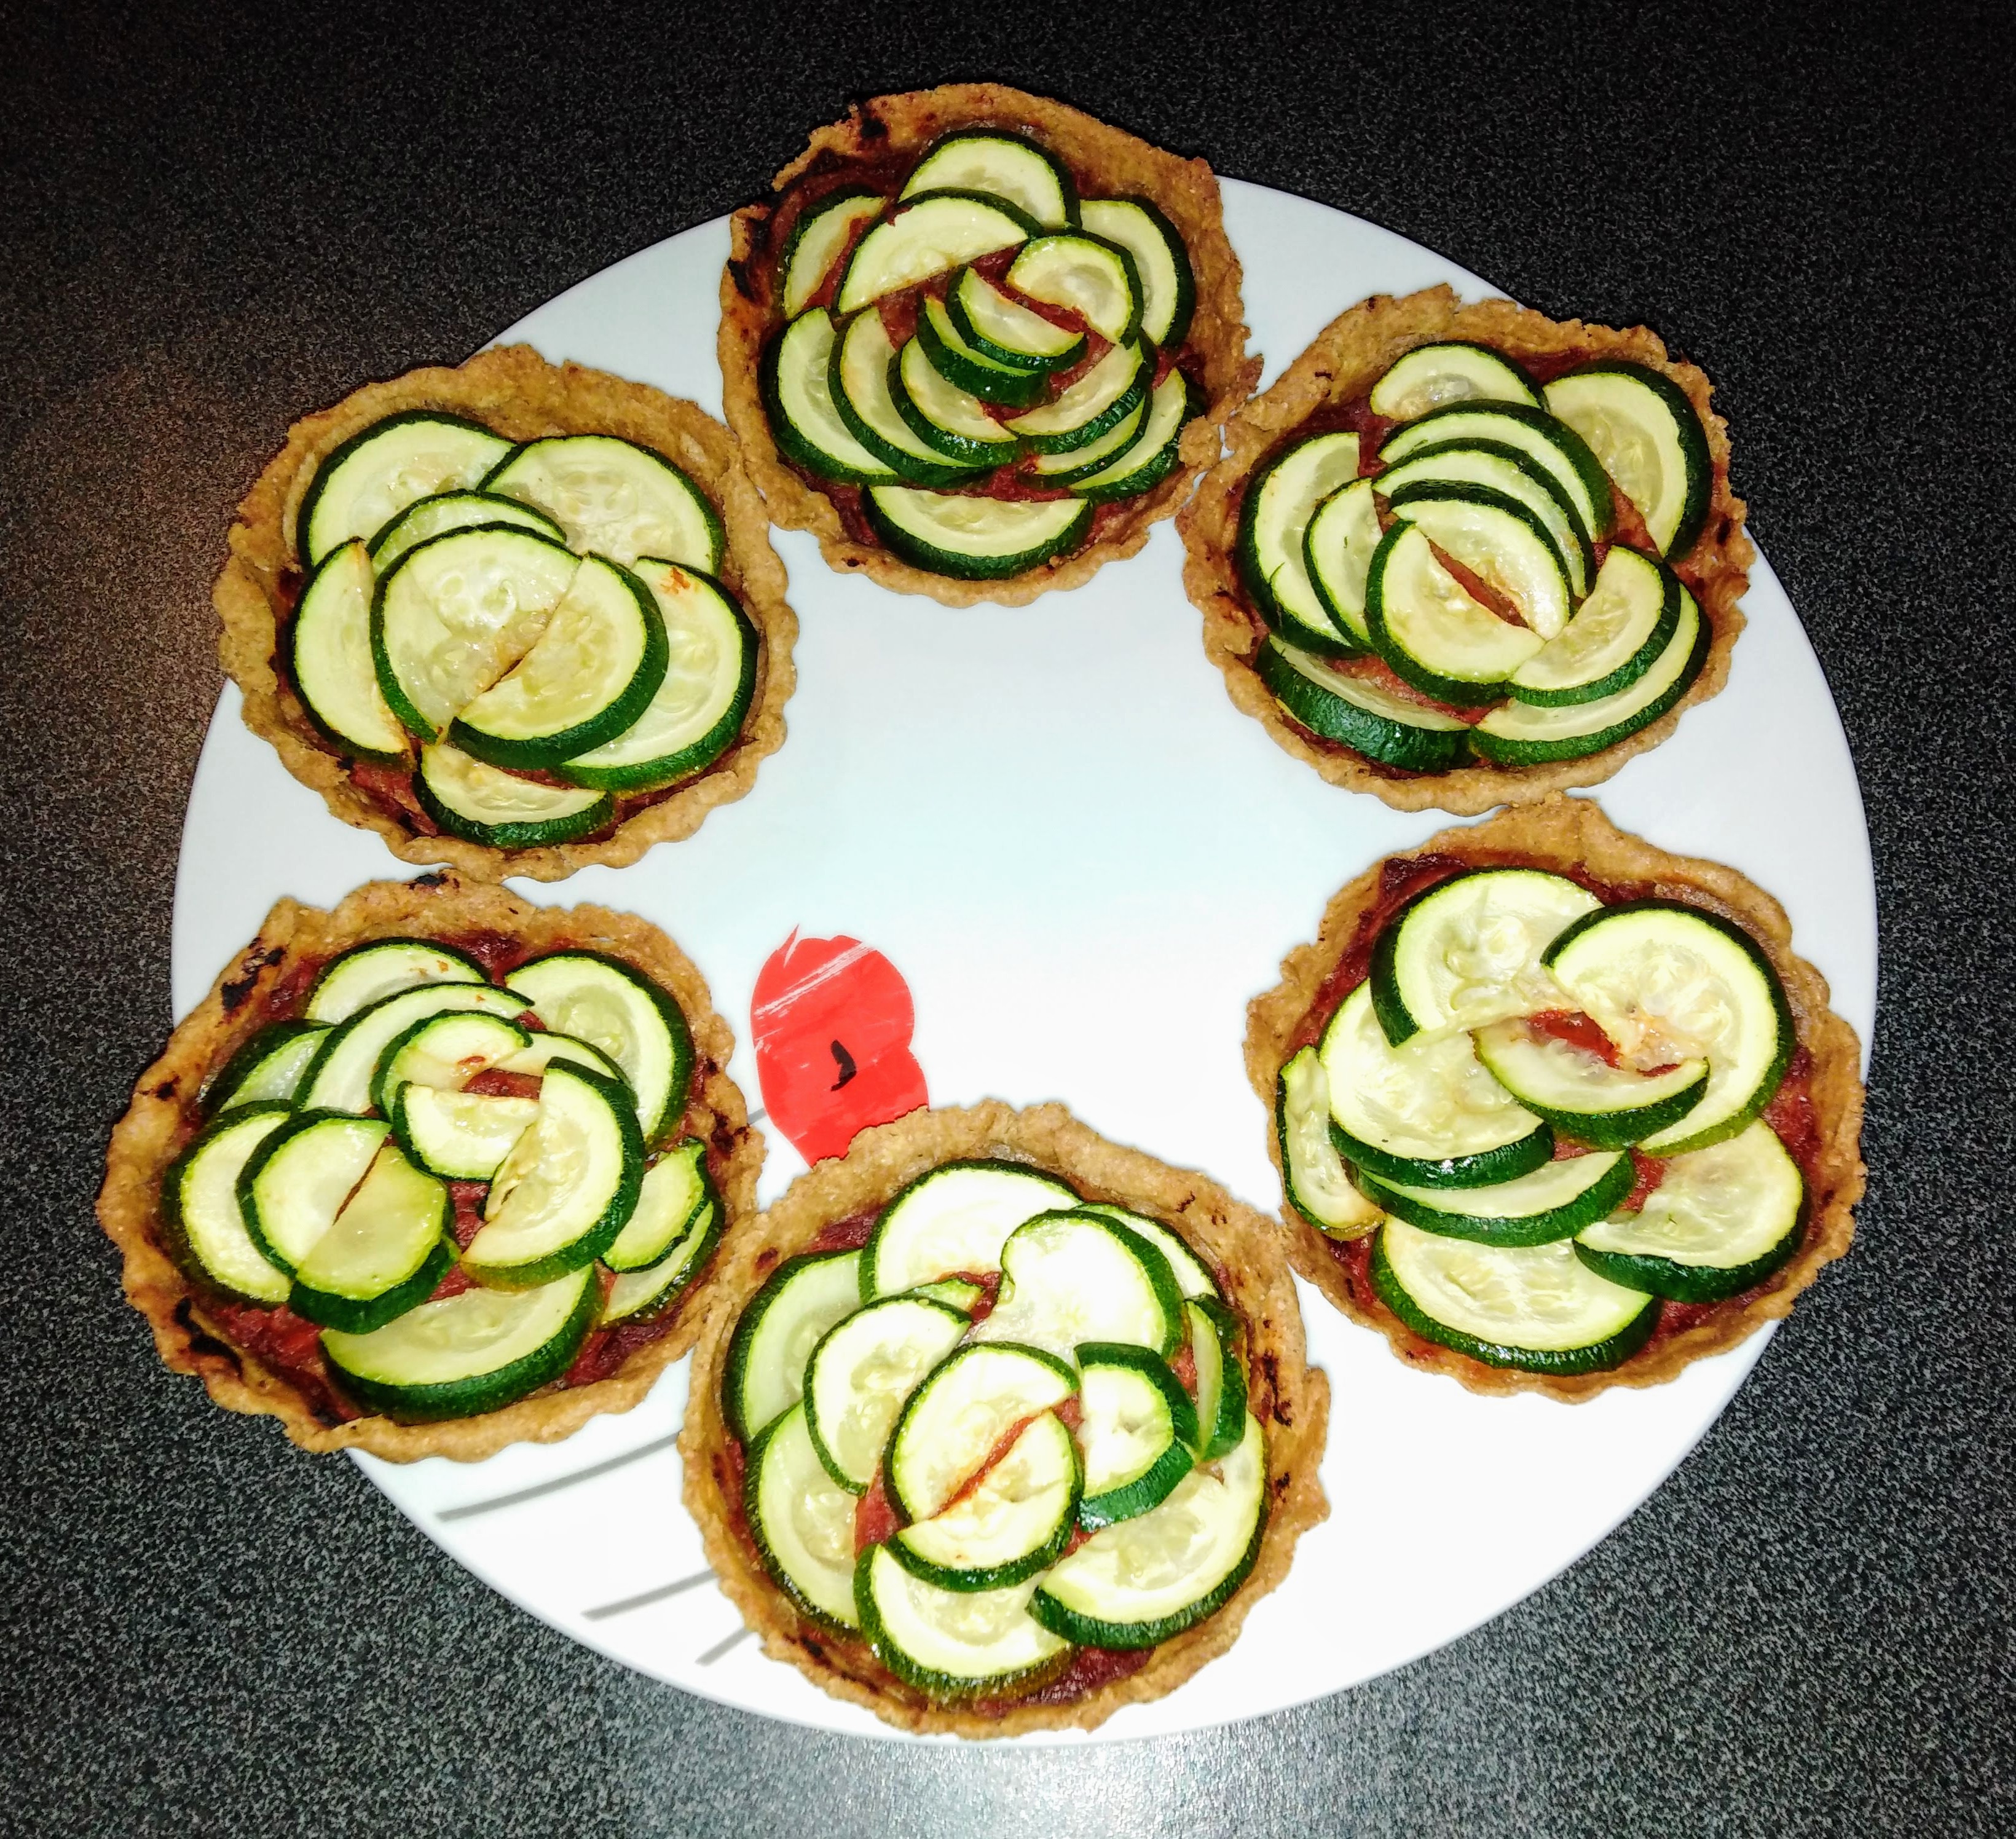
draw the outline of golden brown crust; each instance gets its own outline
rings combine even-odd
[[[1186,552],[1184,584],[1204,617],[1204,645],[1237,707],[1262,723],[1276,743],[1337,786],[1372,793],[1394,808],[1478,815],[1502,804],[1528,804],[1558,790],[1601,783],[1635,755],[1660,743],[1676,729],[1685,710],[1717,694],[1727,679],[1730,654],[1746,620],[1737,606],[1755,552],[1744,531],[1745,506],[1729,489],[1727,426],[1711,408],[1712,386],[1697,367],[1671,359],[1658,336],[1643,327],[1620,330],[1577,321],[1558,322],[1500,299],[1464,306],[1445,285],[1398,298],[1377,295],[1339,315],[1270,387],[1234,416],[1226,431],[1226,452],[1178,518]],[[1523,359],[1574,350],[1643,363],[1672,380],[1694,405],[1707,435],[1714,473],[1709,516],[1690,559],[1701,584],[1697,598],[1711,629],[1710,653],[1696,682],[1669,713],[1621,742],[1582,758],[1521,768],[1483,763],[1415,778],[1392,778],[1356,754],[1319,743],[1286,715],[1251,664],[1261,642],[1246,611],[1234,556],[1240,505],[1247,476],[1281,437],[1322,408],[1360,398],[1404,351],[1445,338],[1472,340]]]
[[[524,345],[491,348],[459,366],[425,368],[361,388],[332,408],[298,421],[243,502],[229,538],[232,553],[212,592],[222,624],[220,660],[242,692],[246,724],[273,744],[286,767],[346,822],[378,833],[396,857],[413,864],[443,863],[477,879],[559,880],[587,866],[628,866],[656,844],[689,837],[715,807],[742,798],[752,787],[760,765],[785,739],[784,707],[794,686],[795,617],[785,600],[786,574],[769,540],[768,519],[727,431],[698,408],[644,385],[571,364],[554,366]],[[603,839],[538,848],[506,851],[445,836],[417,835],[359,790],[337,754],[320,738],[275,661],[279,624],[298,562],[294,545],[295,514],[322,459],[344,441],[384,416],[430,408],[465,416],[516,441],[574,433],[608,433],[653,448],[683,468],[718,508],[727,538],[722,573],[764,640],[757,688],[740,740],[714,770],[632,815]]]
[[[945,605],[1024,604],[1046,592],[1080,586],[1108,562],[1135,554],[1146,542],[1150,525],[1173,514],[1200,472],[1218,456],[1222,426],[1258,379],[1260,360],[1247,357],[1239,263],[1224,232],[1219,183],[1204,160],[1185,160],[1064,105],[999,85],[962,84],[873,99],[812,135],[806,151],[777,175],[773,189],[780,198],[801,175],[838,162],[915,154],[949,129],[987,123],[1028,130],[1082,175],[1087,196],[1147,196],[1165,213],[1184,237],[1194,272],[1197,301],[1187,344],[1201,356],[1208,409],[1183,432],[1179,470],[1103,525],[1097,539],[1075,553],[1003,581],[963,581],[911,567],[880,546],[849,538],[833,503],[783,462],[772,438],[757,383],[759,360],[774,323],[765,265],[760,263],[775,201],[747,205],[731,219],[731,257],[722,278],[719,350],[726,419],[741,443],[745,462],[779,526],[812,531],[833,569],[864,574],[888,588],[925,595]]]
[[[1289,1257],[1295,1269],[1349,1317],[1386,1335],[1396,1355],[1410,1366],[1450,1375],[1473,1392],[1501,1395],[1532,1391],[1573,1402],[1617,1386],[1646,1387],[1666,1383],[1695,1360],[1736,1347],[1765,1322],[1784,1317],[1825,1264],[1845,1253],[1853,1233],[1852,1209],[1864,1190],[1864,1168],[1858,1149],[1864,1097],[1856,1034],[1828,1007],[1828,986],[1819,971],[1791,950],[1791,926],[1780,902],[1733,869],[1704,859],[1679,857],[1612,826],[1594,801],[1554,795],[1537,804],[1507,811],[1478,826],[1446,830],[1402,855],[1445,855],[1474,863],[1513,857],[1545,867],[1582,869],[1599,880],[1707,908],[1738,923],[1766,949],[1780,977],[1795,1020],[1797,1039],[1812,1056],[1810,1092],[1820,1137],[1808,1186],[1809,1223],[1799,1253],[1761,1294],[1714,1312],[1610,1372],[1561,1378],[1491,1367],[1420,1338],[1376,1301],[1355,1297],[1324,1235],[1289,1207],[1283,1207]],[[1280,1068],[1290,1056],[1289,1044],[1327,977],[1352,946],[1361,918],[1380,902],[1383,859],[1343,888],[1328,904],[1316,941],[1295,948],[1283,962],[1281,984],[1250,1003],[1245,1057],[1250,1081],[1268,1117],[1269,1152],[1280,1171],[1278,1135],[1272,1125]]]
[[[289,1438],[311,1451],[358,1449],[395,1462],[435,1456],[477,1461],[515,1441],[558,1441],[601,1413],[627,1411],[644,1398],[661,1370],[693,1344],[704,1326],[709,1298],[754,1207],[765,1146],[749,1125],[743,1098],[725,1071],[734,1042],[699,972],[662,931],[636,917],[596,906],[536,907],[502,889],[445,875],[410,884],[368,883],[328,912],[283,898],[139,1080],[129,1108],[113,1132],[97,1211],[103,1226],[123,1253],[126,1295],[151,1325],[161,1358],[172,1369],[199,1377],[218,1404],[233,1411],[278,1416]],[[475,932],[502,932],[535,952],[564,944],[606,950],[638,966],[672,993],[691,1027],[697,1063],[689,1121],[699,1114],[733,1143],[718,1183],[728,1225],[722,1251],[679,1305],[670,1332],[631,1353],[610,1378],[568,1389],[549,1389],[481,1417],[409,1427],[376,1416],[329,1426],[288,1379],[229,1343],[222,1327],[205,1319],[203,1297],[161,1247],[158,1203],[162,1175],[186,1139],[189,1114],[204,1079],[268,1021],[265,997],[297,966],[373,938],[398,935],[449,938]]]
[[[906,1730],[981,1737],[1096,1726],[1123,1706],[1162,1697],[1231,1646],[1250,1607],[1287,1575],[1298,1538],[1328,1513],[1319,1479],[1330,1393],[1324,1373],[1306,1367],[1299,1308],[1273,1223],[1237,1202],[1213,1182],[1103,1139],[1053,1103],[1023,1111],[989,1100],[968,1109],[923,1110],[858,1135],[845,1157],[819,1163],[744,1233],[719,1284],[693,1364],[687,1415],[680,1439],[686,1505],[698,1523],[716,1578],[772,1657],[794,1664],[817,1685]],[[1271,1495],[1269,1517],[1255,1568],[1228,1604],[1203,1623],[1157,1647],[1140,1671],[1066,1704],[1011,1706],[995,1713],[932,1703],[891,1678],[859,1642],[839,1640],[805,1622],[772,1583],[737,1528],[740,1509],[729,1488],[731,1437],[719,1408],[722,1375],[732,1330],[747,1301],[780,1260],[804,1247],[826,1225],[882,1204],[917,1175],[952,1158],[1006,1157],[1064,1177],[1086,1198],[1114,1201],[1165,1222],[1221,1272],[1231,1302],[1248,1323],[1248,1363],[1255,1412],[1267,1425]]]

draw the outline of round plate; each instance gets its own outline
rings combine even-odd
[[[1181,545],[1166,522],[1139,556],[1026,608],[952,610],[830,572],[808,534],[777,533],[802,628],[788,740],[748,797],[634,866],[518,889],[546,903],[606,902],[661,924],[701,966],[740,1042],[730,1071],[757,1103],[747,1018],[758,969],[790,934],[852,935],[888,955],[915,995],[915,1048],[936,1103],[1060,1099],[1100,1132],[1215,1176],[1268,1213],[1280,1205],[1262,1113],[1241,1064],[1246,1004],[1316,927],[1328,895],[1383,853],[1416,844],[1451,819],[1402,813],[1325,784],[1230,706],[1180,581]],[[1233,1650],[1162,1701],[1121,1711],[1096,1736],[1134,1738],[1252,1716],[1351,1686],[1453,1639],[1554,1577],[1638,1505],[1704,1434],[1759,1356],[1764,1336],[1661,1387],[1566,1407],[1535,1396],[1492,1400],[1409,1369],[1304,1286],[1309,1353],[1334,1384],[1327,1521],[1302,1540],[1287,1583],[1256,1607]],[[480,1465],[359,1463],[427,1535],[515,1602],[583,1642],[689,1691],[776,1717],[863,1735],[889,1729],[762,1655],[707,1574],[672,1445],[686,1396],[683,1363],[632,1413],[600,1418],[559,1446],[517,1446]],[[1877,978],[1874,888],[1857,782],[1824,679],[1783,589],[1760,560],[1729,687],[1597,792],[1613,819],[1668,848],[1732,863],[1780,898],[1845,1017],[1869,1039]],[[193,786],[176,893],[174,998],[185,1013],[282,894],[327,906],[365,880],[412,875],[369,834],[340,825],[244,727],[227,687]],[[1228,181],[1227,230],[1244,266],[1247,311],[1270,380],[1335,313],[1366,296],[1448,282],[1472,299],[1492,290],[1433,253],[1325,206]],[[728,246],[725,219],[671,238],[578,285],[504,335],[668,389],[719,415],[715,290]],[[772,1199],[804,1165],[773,1130],[762,1195]]]

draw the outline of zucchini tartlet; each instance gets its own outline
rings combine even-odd
[[[1286,1575],[1298,1536],[1327,1513],[1318,1476],[1329,1405],[1325,1376],[1305,1366],[1298,1306],[1275,1227],[1207,1179],[1107,1142],[1053,1103],[1021,1112],[992,1101],[970,1109],[926,1110],[860,1134],[844,1157],[815,1164],[737,1242],[695,1360],[682,1448],[686,1495],[722,1588],[773,1656],[903,1729],[981,1736],[1096,1726],[1122,1706],[1162,1697],[1232,1644],[1251,1605]]]
[[[695,406],[643,385],[512,346],[363,387],[332,408],[298,422],[241,506],[213,599],[223,623],[221,662],[243,691],[244,719],[345,822],[377,832],[398,858],[483,878],[556,880],[589,865],[627,866],[656,844],[690,836],[713,808],[747,794],[761,760],[783,743],[796,628],[762,508],[726,430]]]
[[[813,135],[807,151],[777,175],[772,197],[736,212],[722,285],[719,345],[726,416],[778,524],[813,531],[831,566],[954,606],[986,599],[1015,605],[1089,579],[1106,562],[1135,553],[1219,452],[1219,430],[1258,374],[1246,353],[1239,265],[1224,234],[1219,185],[1208,165],[1169,154],[1060,103],[982,83],[875,98]]]
[[[734,1044],[697,970],[657,927],[599,907],[537,908],[499,888],[434,873],[409,884],[372,883],[326,912],[283,899],[144,1074],[111,1140],[99,1217],[124,1254],[125,1289],[171,1369],[196,1375],[226,1409],[274,1416],[308,1449],[361,1449],[389,1459],[478,1459],[513,1441],[560,1440],[599,1412],[628,1410],[697,1337],[725,1235],[752,1214],[763,1146],[725,1068]]]
[[[1317,941],[1289,954],[1280,984],[1251,1005],[1245,1062],[1273,1122],[1269,1145],[1283,1178],[1289,1255],[1297,1269],[1351,1317],[1386,1334],[1399,1358],[1488,1394],[1530,1390],[1573,1401],[1616,1385],[1657,1385],[1787,1313],[1825,1264],[1847,1251],[1865,1175],[1858,1148],[1863,1100],[1856,1035],[1829,1007],[1826,981],[1792,950],[1790,923],[1774,899],[1729,867],[1672,855],[1612,826],[1593,802],[1556,796],[1381,861],[1332,898]]]
[[[1333,784],[1372,793],[1394,807],[1471,814],[1601,781],[1674,731],[1682,711],[1720,690],[1744,618],[1737,606],[1754,554],[1729,482],[1729,440],[1701,372],[1672,358],[1651,332],[1557,322],[1499,299],[1466,306],[1441,286],[1399,299],[1377,296],[1343,313],[1227,429],[1227,451],[1181,515],[1186,589],[1204,617],[1204,643],[1236,705]]]

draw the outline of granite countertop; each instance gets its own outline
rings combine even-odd
[[[2007,354],[2013,91],[1989,8],[1838,8],[1805,25],[1759,5],[1453,10],[1179,11],[986,30],[963,14],[830,9],[799,26],[723,7],[707,20],[583,3],[490,16],[353,5],[318,26],[272,7],[11,9],[0,71],[0,581],[6,584],[9,1248],[16,1276],[0,1297],[1,1831],[51,1834],[963,1832],[1124,1831],[1990,1833],[2012,1830],[2011,1409],[1996,1341],[2010,1318],[2007,1226],[1989,1179],[2011,1150],[2008,655],[2016,368]],[[1871,1180],[1853,1255],[1826,1273],[1701,1449],[1613,1537],[1531,1600],[1455,1645],[1359,1690],[1265,1720],[1173,1740],[1029,1754],[904,1748],[813,1734],[717,1708],[628,1672],[522,1615],[428,1543],[347,1463],[302,1459],[268,1422],[227,1418],[157,1365],[90,1212],[106,1131],[169,1024],[168,941],[180,818],[218,682],[207,595],[231,509],[290,418],[373,377],[462,356],[544,299],[632,250],[743,202],[852,96],[976,74],[1057,94],[1223,171],[1353,211],[1431,246],[1554,315],[1652,326],[1716,380],[1754,528],[1802,614],[1841,707],[1866,796],[1884,923],[1881,1002],[1865,1146]]]

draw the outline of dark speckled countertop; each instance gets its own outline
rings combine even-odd
[[[733,6],[448,9],[359,3],[335,9],[172,6],[0,5],[0,581],[5,591],[7,1265],[0,1315],[0,1833],[30,1834],[921,1833],[1989,1834],[2014,1830],[2009,1213],[1990,1201],[2012,1154],[2010,638],[2016,614],[2009,325],[2016,133],[2005,7],[1719,5],[1075,9],[1054,29],[1032,9],[819,9],[807,23]],[[1884,920],[1882,999],[1866,1148],[1872,1177],[1855,1251],[1802,1305],[1701,1449],[1608,1541],[1534,1598],[1454,1646],[1360,1690],[1256,1724],[1085,1753],[929,1752],[812,1734],[716,1708],[627,1672],[519,1614],[426,1542],[345,1462],[304,1459],[268,1423],[227,1418],[157,1366],[90,1212],[106,1132],[167,1027],[171,902],[182,811],[218,681],[207,595],[231,509],[292,416],[419,362],[455,360],[575,279],[746,198],[853,96],[981,74],[1054,93],[1224,171],[1350,209],[1429,244],[1554,315],[1652,325],[1716,380],[1755,531],[1802,614],[1843,713],[1867,798]]]

